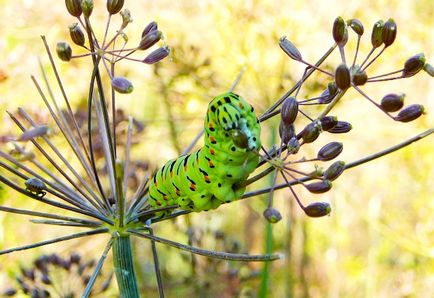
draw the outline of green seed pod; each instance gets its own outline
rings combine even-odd
[[[384,24],[382,32],[382,38],[384,43],[386,47],[390,46],[394,41],[396,37],[397,33],[397,26],[395,22],[392,18],[389,18]]]
[[[323,176],[324,179],[326,180],[333,181],[339,177],[343,172],[345,169],[345,162],[341,161],[337,161],[328,167],[326,171],[324,171]]]
[[[268,222],[273,224],[279,222],[282,218],[282,217],[279,211],[276,209],[272,207],[268,207],[263,213],[264,218],[265,217]]]
[[[165,58],[169,55],[170,51],[169,47],[165,46],[155,50],[148,55],[143,61],[144,63],[149,64],[153,64],[158,62]]]
[[[305,144],[306,143],[311,143],[316,140],[319,136],[321,131],[320,128],[320,124],[319,126],[317,122],[312,122],[305,127],[301,133],[301,136]]]
[[[65,0],[66,7],[68,11],[71,15],[76,17],[80,17],[82,13],[81,2],[81,0]]]
[[[127,9],[125,9],[120,12],[120,13],[122,17],[122,24],[121,28],[124,29],[128,24],[132,22],[131,14],[129,10]]]
[[[131,93],[132,92],[134,88],[131,82],[127,79],[123,77],[116,77],[112,79],[111,83],[114,89],[115,90],[120,93],[125,94]]]
[[[325,202],[316,202],[309,205],[304,208],[304,212],[310,217],[322,217],[327,215],[331,212],[331,208],[329,204]]]
[[[405,94],[403,94],[399,95],[394,93],[391,93],[386,95],[382,98],[380,106],[381,106],[382,110],[386,111],[387,112],[395,112],[399,110],[403,107],[404,103]]]
[[[72,50],[69,44],[65,42],[58,42],[56,46],[56,52],[59,58],[63,61],[70,61],[72,56]]]
[[[352,81],[356,86],[360,86],[365,84],[367,81],[368,77],[366,73],[366,71],[359,69],[361,68],[357,65],[356,65],[350,69]]]
[[[434,77],[434,68],[431,64],[427,63],[423,66],[425,67],[423,68],[425,72],[426,72],[432,77]]]
[[[116,14],[121,10],[124,4],[124,0],[107,0],[106,6],[108,11],[110,15]]]
[[[81,2],[81,6],[83,13],[85,17],[90,17],[90,16],[92,13],[94,5],[94,1],[92,0],[82,0]]]
[[[320,118],[321,128],[323,131],[327,131],[331,129],[337,125],[338,121],[336,116],[326,116],[321,119]]]
[[[426,59],[423,53],[421,53],[411,57],[405,62],[402,76],[405,77],[409,77],[413,76],[418,73],[418,72],[424,68],[426,61]]]
[[[347,21],[347,25],[351,27],[357,35],[362,36],[364,32],[364,27],[360,20],[356,19],[351,19]]]
[[[159,30],[158,29],[158,24],[154,21],[153,21],[149,23],[142,32],[141,38],[142,36],[142,38],[149,33],[153,31]]]
[[[337,68],[335,72],[335,79],[336,85],[340,90],[344,90],[348,89],[351,85],[351,77],[350,72],[346,64],[340,64]]]
[[[380,46],[383,42],[383,31],[384,21],[382,20],[380,20],[376,22],[373,27],[371,37],[371,41],[373,48],[376,48]]]
[[[293,124],[286,124],[281,120],[279,126],[279,135],[283,144],[288,144],[291,139],[295,136],[295,129]]]
[[[294,123],[298,113],[298,104],[297,100],[293,97],[288,97],[284,102],[282,105],[280,112],[282,121],[286,124],[288,125]]]
[[[69,26],[70,37],[75,44],[79,46],[83,46],[85,43],[85,36],[83,32],[79,26],[78,23],[73,23],[73,24]]]
[[[291,43],[285,36],[279,39],[279,45],[284,52],[292,59],[297,61],[301,61],[302,60],[302,56],[298,49],[295,47],[293,43]]]
[[[341,153],[343,149],[343,144],[339,142],[330,142],[324,146],[320,149],[317,155],[317,158],[322,161],[326,161],[331,160],[338,156]]]
[[[248,148],[248,139],[245,133],[242,131],[238,129],[234,129],[230,131],[230,136],[237,147],[245,149],[246,148]]]
[[[424,106],[419,104],[413,104],[400,111],[399,114],[394,118],[396,121],[405,122],[409,122],[418,118],[424,113]]]
[[[344,46],[348,40],[346,24],[343,18],[339,16],[335,20],[333,25],[332,34],[335,41],[340,47]]]
[[[338,121],[336,125],[332,128],[328,130],[328,132],[333,133],[345,133],[349,132],[352,128],[352,126],[350,123],[343,121]]]
[[[155,30],[145,35],[142,39],[139,45],[138,49],[140,50],[144,50],[148,49],[158,42],[161,38],[162,36],[162,32],[158,30]]]
[[[306,187],[311,193],[318,194],[324,193],[330,190],[332,186],[332,185],[331,181],[327,180],[323,180],[321,181],[315,182],[308,184],[305,185]]]

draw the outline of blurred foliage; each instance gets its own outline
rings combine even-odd
[[[132,153],[141,166],[155,168],[176,155],[188,145],[202,126],[206,105],[213,96],[229,89],[239,72],[245,67],[245,73],[237,89],[260,113],[275,100],[301,76],[303,68],[286,58],[277,45],[278,37],[285,35],[299,48],[306,60],[315,61],[332,43],[331,28],[334,17],[359,18],[366,28],[362,50],[369,51],[369,31],[375,20],[393,17],[398,25],[398,39],[374,67],[379,73],[398,68],[411,55],[424,51],[428,61],[433,62],[434,6],[431,0],[377,1],[350,2],[346,1],[265,1],[261,0],[239,1],[148,1],[126,0],[126,5],[133,13],[134,25],[126,31],[131,37],[140,35],[140,27],[155,19],[166,35],[165,42],[173,48],[172,58],[152,68],[135,66],[121,70],[134,82],[135,90],[130,96],[118,96],[118,107],[144,125]],[[332,203],[331,217],[317,219],[307,218],[295,207],[287,190],[275,198],[276,205],[284,219],[272,227],[274,250],[283,252],[286,258],[270,265],[269,297],[429,297],[434,281],[434,188],[434,144],[431,138],[376,161],[345,173],[330,192],[320,197]],[[48,114],[30,81],[29,74],[38,74],[37,57],[41,55],[43,65],[48,66],[39,36],[45,34],[52,48],[58,40],[69,40],[65,29],[72,20],[66,13],[62,1],[36,0],[0,1],[0,24],[2,31],[0,42],[0,95],[1,135],[16,135],[17,131],[4,112],[22,106],[38,117],[39,124],[47,122]],[[359,96],[348,96],[334,111],[344,119],[351,119],[354,128],[351,133],[342,137],[345,147],[342,158],[348,162],[390,146],[429,127],[434,123],[433,81],[422,75],[418,79],[390,82],[372,87],[369,94],[378,99],[390,92],[402,92],[408,94],[407,102],[424,104],[429,113],[410,125],[400,125],[385,117]],[[258,253],[265,251],[266,221],[261,217],[266,203],[260,197],[224,206],[212,212],[195,214],[156,226],[156,234],[178,241],[217,250]],[[260,264],[230,263],[195,257],[158,245],[167,297],[254,297],[258,295]],[[102,242],[82,240],[0,257],[0,290],[5,289],[12,277],[18,273],[17,260],[30,260],[45,250],[60,253],[77,249],[89,259],[98,256],[103,247]],[[39,231],[23,217],[0,213],[0,249],[60,235],[62,231],[56,227]],[[89,73],[88,64],[78,60],[68,64],[57,63],[71,100],[79,106],[86,94],[86,77]],[[135,241],[137,275],[148,293],[157,295],[149,242]],[[38,205],[9,190],[0,189],[0,198],[3,205],[39,209]],[[325,84],[320,75],[305,93],[321,90]],[[271,125],[263,129],[263,142],[267,145]],[[299,190],[304,201],[314,201],[313,195]],[[316,150],[329,141],[324,135],[324,143],[318,142]],[[337,62],[337,54],[330,59]]]

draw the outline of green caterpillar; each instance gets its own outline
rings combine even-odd
[[[218,96],[210,102],[205,119],[204,146],[196,151],[169,161],[155,173],[149,187],[149,202],[152,207],[159,207],[176,204],[181,208],[186,210],[199,211],[214,209],[225,203],[231,202],[241,197],[246,187],[234,188],[234,184],[245,181],[251,172],[255,169],[259,162],[259,158],[257,152],[261,146],[260,137],[260,126],[253,107],[237,94],[229,92]]]

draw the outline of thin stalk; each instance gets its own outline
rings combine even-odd
[[[162,281],[161,273],[160,269],[159,262],[155,241],[151,241],[151,245],[153,258],[155,271],[156,276],[157,280],[159,296],[160,298],[164,298],[164,289]],[[153,236],[154,235],[153,230],[150,226],[150,221],[148,221],[146,229],[147,227],[149,234]]]

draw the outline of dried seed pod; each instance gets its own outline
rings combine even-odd
[[[432,77],[434,77],[434,68],[431,64],[427,63],[423,66],[425,67],[423,68],[425,72],[426,72]]]
[[[153,30],[155,31],[152,31],[147,34],[142,38],[138,47],[139,50],[146,50],[148,49],[158,42],[162,37],[162,32],[158,30]]]
[[[81,6],[83,13],[85,17],[90,17],[90,16],[92,13],[94,5],[94,1],[92,0],[82,0],[81,2]]]
[[[394,41],[396,37],[397,33],[397,26],[395,22],[392,18],[390,18],[383,24],[382,37],[383,41],[386,47],[390,46]]]
[[[413,56],[408,59],[407,60],[404,65],[404,68],[402,76],[405,77],[409,77],[413,76],[418,73],[418,72],[424,68],[426,61],[426,59],[423,53],[421,53]]]
[[[392,93],[385,95],[382,99],[380,105],[383,110],[387,112],[395,112],[399,110],[403,107],[404,103],[405,94],[403,94],[399,95],[394,93]]]
[[[351,74],[352,82],[357,86],[359,86],[364,85],[367,81],[368,77],[366,71],[359,69],[361,68],[357,65],[353,67],[351,67]]]
[[[153,31],[159,30],[158,29],[158,24],[154,21],[151,22],[146,26],[142,32],[141,38],[142,36],[142,38],[149,33]]]
[[[285,124],[281,119],[279,126],[279,135],[283,144],[288,144],[291,139],[295,136],[295,129],[293,124]]]
[[[48,126],[46,125],[38,125],[40,126],[33,127],[23,132],[16,140],[16,141],[23,142],[30,140],[34,138],[40,137],[48,134],[49,130],[50,130]]]
[[[330,82],[327,87],[322,93],[319,99],[318,98],[318,103],[323,104],[327,104],[331,102],[338,92],[338,89],[335,82]]]
[[[345,121],[338,121],[336,125],[332,128],[328,130],[328,132],[333,133],[345,133],[349,132],[352,128],[352,125],[349,123]]]
[[[11,297],[16,295],[17,294],[17,290],[13,288],[9,288],[5,290],[0,294],[6,297]]]
[[[338,156],[341,153],[343,149],[343,144],[339,142],[330,142],[324,146],[320,149],[317,155],[317,158],[322,161],[326,161],[331,160]]]
[[[106,6],[108,11],[111,15],[116,14],[121,10],[124,4],[124,0],[107,0]]]
[[[287,149],[288,153],[292,154],[296,154],[299,150],[300,146],[299,142],[296,136],[295,136],[291,138],[287,144]]]
[[[384,21],[382,20],[380,20],[376,22],[373,27],[371,37],[371,41],[373,48],[376,48],[380,46],[383,42],[383,31]]]
[[[414,120],[420,117],[424,112],[424,106],[419,104],[413,104],[409,106],[400,111],[396,117],[393,118],[397,121],[404,122],[409,122]]]
[[[347,21],[347,25],[351,27],[357,35],[362,36],[364,32],[364,27],[360,20],[356,19],[351,19]]]
[[[47,285],[53,284],[52,283],[52,282],[48,274],[43,274],[41,277],[41,282]]]
[[[310,217],[322,217],[327,215],[331,212],[331,208],[329,204],[325,202],[316,202],[311,204],[310,204],[304,208],[304,212]]]
[[[234,129],[230,131],[230,135],[232,139],[234,144],[238,147],[243,149],[248,148],[248,139],[244,132],[238,129]]]
[[[321,128],[323,131],[327,131],[331,129],[337,125],[338,121],[336,116],[326,116],[320,119]]]
[[[346,43],[348,39],[348,34],[345,21],[344,21],[342,17],[337,17],[334,22],[332,31],[333,37],[336,43],[341,47],[343,47]]]
[[[321,181],[315,182],[308,184],[305,185],[308,190],[312,193],[318,194],[327,192],[328,191],[331,189],[332,185],[331,181],[327,180],[323,180]]]
[[[56,46],[56,52],[59,58],[63,61],[70,61],[72,56],[72,50],[69,44],[65,42],[58,42]]]
[[[82,0],[65,0],[66,7],[69,13],[73,16],[78,17],[82,14],[81,1]]]
[[[343,172],[345,169],[345,162],[341,161],[337,161],[328,167],[326,171],[324,171],[323,176],[324,179],[326,180],[333,181],[339,177]]]
[[[341,63],[337,68],[335,72],[335,79],[336,85],[339,89],[344,90],[348,89],[351,85],[351,77],[350,72],[347,66],[348,65]]]
[[[129,10],[127,9],[125,9],[120,12],[120,13],[122,17],[122,24],[121,28],[124,29],[128,24],[132,22],[131,14]]]
[[[302,56],[298,49],[295,47],[293,43],[292,43],[284,36],[279,39],[279,45],[284,52],[292,59],[297,61],[301,61],[302,60]]]
[[[169,47],[165,46],[155,50],[148,55],[143,61],[144,63],[149,64],[153,64],[158,62],[165,58],[169,55],[170,51]]]
[[[306,143],[310,143],[314,141],[318,138],[321,131],[320,128],[320,124],[319,126],[317,122],[312,122],[305,127],[301,133],[301,136],[305,144]]]
[[[69,26],[70,37],[75,44],[79,46],[83,46],[85,43],[85,36],[78,23],[73,23],[73,24]]]
[[[127,94],[132,92],[134,88],[131,82],[127,79],[123,77],[116,77],[112,79],[111,83],[113,88],[118,92],[123,94]]]
[[[273,224],[279,222],[282,218],[282,217],[279,211],[276,209],[272,207],[268,207],[263,213],[264,218],[265,217],[268,222]]]
[[[293,97],[288,97],[284,102],[282,105],[280,112],[282,121],[286,124],[288,125],[294,123],[298,113],[298,104],[297,100]]]

